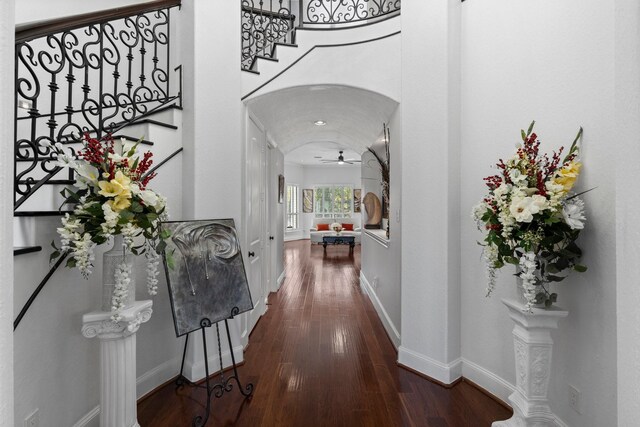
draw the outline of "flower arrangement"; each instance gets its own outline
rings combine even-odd
[[[562,281],[565,277],[561,273],[570,269],[580,272],[586,271],[586,267],[579,263],[582,252],[575,242],[584,226],[584,203],[579,196],[571,193],[582,166],[579,159],[578,142],[582,134],[581,127],[566,156],[561,157],[564,147],[550,156],[539,152],[540,142],[533,131],[534,121],[526,132],[521,130],[523,143],[518,145],[516,154],[505,162],[501,158],[497,164],[498,174],[483,179],[490,191],[473,210],[472,216],[479,228],[487,233],[483,244],[483,254],[487,264],[487,297],[494,289],[497,270],[510,263],[520,267],[516,275],[522,280],[527,311],[535,304],[544,304],[547,308],[557,301],[557,294],[549,292],[549,283]]]
[[[330,227],[332,227],[330,228],[336,232],[336,233],[340,233],[343,229],[342,224],[338,223],[332,223]]]
[[[74,204],[73,213],[66,213],[62,220],[62,226],[57,231],[61,239],[61,249],[54,246],[51,261],[65,253],[70,255],[65,266],[78,269],[86,279],[92,273],[95,247],[108,241],[111,236],[123,235],[123,253],[127,250],[136,255],[145,254],[147,262],[147,287],[150,295],[157,294],[159,254],[166,248],[165,239],[169,237],[168,231],[160,229],[160,221],[167,219],[166,198],[146,187],[156,174],[148,172],[153,162],[151,151],[140,156],[137,150],[140,140],[127,149],[125,139],[114,140],[110,134],[100,140],[84,134],[83,148],[76,156],[70,148],[65,149],[61,143],[50,146],[57,158],[57,166],[72,168],[76,175],[75,189],[66,188],[62,192],[65,202]],[[128,294],[127,286],[130,280],[130,267],[124,262],[116,268],[112,307],[116,321]]]

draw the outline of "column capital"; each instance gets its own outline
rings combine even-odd
[[[530,313],[526,308],[524,304],[515,300],[507,299],[502,299],[503,304],[508,307],[510,316],[516,324],[521,326],[527,330],[543,328],[548,329],[557,329],[559,320],[567,316],[569,312],[556,306],[553,306],[547,309],[537,308],[532,308]]]
[[[153,302],[151,300],[135,301],[132,306],[125,309],[121,312],[121,319],[117,322],[111,319],[113,312],[94,311],[83,315],[83,320],[82,333],[84,337],[89,338],[97,337],[100,339],[117,339],[126,337],[136,333],[142,323],[146,322],[151,318]]]

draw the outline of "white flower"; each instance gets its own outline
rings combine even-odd
[[[141,198],[145,205],[150,206],[155,206],[158,201],[158,195],[154,192],[150,190],[143,190],[145,191],[140,191],[139,196]]]
[[[95,167],[85,162],[80,163],[75,163],[74,169],[78,176],[76,186],[81,189],[86,189],[90,185],[94,187],[97,186],[98,178],[100,174],[99,170]]]
[[[515,185],[519,187],[522,187],[527,185],[528,181],[528,176],[523,174],[518,169],[514,169],[509,171],[509,177],[514,184]]]
[[[478,227],[478,229],[482,229],[484,224],[482,220],[482,218],[489,208],[486,202],[482,201],[481,202],[475,205],[472,209],[471,217],[476,223]]]
[[[576,197],[568,201],[564,204],[562,213],[565,221],[570,228],[576,230],[576,229],[580,230],[584,228],[584,221],[586,221],[586,217],[584,215],[584,202],[580,199]]]
[[[105,222],[101,224],[102,231],[105,236],[112,235],[115,231],[119,217],[119,213],[113,211],[110,205],[106,202],[102,205],[103,215],[104,213]]]
[[[133,248],[133,241],[136,236],[140,235],[142,231],[139,227],[135,226],[131,223],[128,223],[121,227],[121,232],[123,236],[124,244],[129,250]]]
[[[541,195],[534,195],[530,197],[531,201],[529,208],[532,214],[536,214],[543,210],[548,208],[549,207],[547,198]]]
[[[131,266],[124,261],[117,265],[115,272],[115,285],[112,297],[112,310],[115,314],[112,316],[112,320],[116,321],[116,322],[120,320],[120,313],[125,307],[125,302],[128,296],[129,290],[128,288],[131,281],[130,274],[131,276]]]
[[[495,263],[498,259],[498,248],[492,244],[487,244],[483,249],[483,254],[485,259],[486,265],[487,287],[486,292],[487,290],[486,296],[488,297],[492,293],[495,286],[496,277],[497,273],[495,266],[494,268]]]
[[[527,311],[531,311],[532,306],[535,304],[537,289],[536,285],[537,279],[535,274],[536,270],[536,255],[532,252],[526,252],[521,256],[519,263],[521,271],[518,275],[522,280],[524,291],[524,296],[527,301],[525,306]]]
[[[159,270],[158,266],[159,266],[160,257],[155,250],[148,245],[145,254],[147,261],[147,289],[149,294],[153,296],[157,294],[157,290]]]
[[[518,222],[523,222],[530,223],[533,219],[533,214],[531,211],[531,206],[532,202],[531,198],[527,197],[523,197],[521,198],[517,198],[512,201],[510,208],[510,212],[514,219]]]
[[[493,192],[493,193],[496,198],[500,198],[510,192],[512,188],[513,187],[509,184],[502,183],[501,185],[496,188]]]

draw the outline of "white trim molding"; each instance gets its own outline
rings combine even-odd
[[[286,276],[286,271],[285,272],[284,269],[278,278],[276,284],[277,290],[280,288],[284,281]]]
[[[401,341],[401,336],[381,302],[378,298],[372,286],[371,286],[363,272],[361,270],[360,275],[360,284],[361,288],[369,297],[383,325],[395,348],[398,349]]]
[[[476,384],[497,398],[503,401],[505,404],[510,406],[508,398],[515,391],[516,387],[512,384],[496,374],[481,366],[467,359],[462,358],[462,376]],[[569,427],[564,421],[554,414],[554,420],[556,427]]]
[[[196,382],[205,377],[205,366],[203,358],[199,358],[195,363],[191,364],[185,363],[184,371],[184,375],[189,381]],[[217,352],[213,351],[213,349],[209,349],[208,363],[210,368],[210,374],[215,373],[219,367],[219,361]],[[237,364],[244,360],[243,356],[244,347],[241,345],[233,347],[234,356]],[[222,352],[223,365],[223,369],[225,369],[232,366],[230,350],[226,350]]]
[[[462,359],[459,358],[449,363],[443,363],[413,351],[401,345],[398,350],[398,362],[402,365],[421,373],[443,384],[449,385],[462,377]]]

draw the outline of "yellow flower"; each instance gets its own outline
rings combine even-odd
[[[562,185],[564,192],[570,191],[574,185],[577,178],[580,172],[581,166],[582,166],[580,162],[572,162],[558,171],[555,178],[552,180],[557,184]]]
[[[124,188],[128,190],[131,182],[131,179],[125,175],[122,171],[118,171],[115,173],[114,180],[117,182]]]
[[[113,180],[107,181],[100,181],[98,184],[100,188],[99,194],[108,197],[122,197],[131,198],[130,184],[131,182],[130,178],[125,175],[120,171],[117,171]]]
[[[129,207],[131,205],[131,201],[130,198],[117,196],[114,200],[110,200],[106,202],[111,208],[114,212],[118,212]]]
[[[100,181],[98,184],[100,188],[99,194],[108,197],[116,197],[120,195],[124,190],[121,184],[114,179],[110,181]]]

